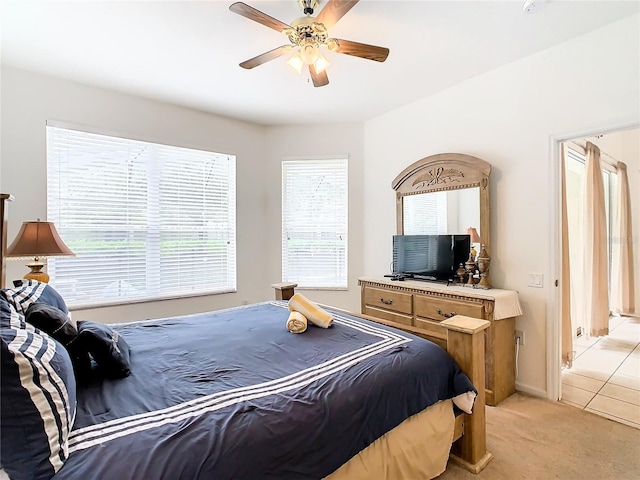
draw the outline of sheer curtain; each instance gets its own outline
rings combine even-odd
[[[600,159],[600,149],[591,142],[586,142],[586,187],[585,212],[585,239],[584,271],[585,287],[584,291],[586,323],[590,336],[603,336],[609,333],[608,270],[607,230],[605,206],[604,189]]]
[[[574,358],[573,343],[573,331],[571,311],[571,305],[570,284],[571,286],[569,247],[566,188],[566,146],[563,146],[561,152],[562,214],[562,231],[561,254],[562,258],[561,285],[561,296],[562,300],[561,309],[562,328],[561,332],[562,336],[562,365],[571,367]]]
[[[612,258],[611,301],[612,305],[611,309],[614,313],[625,314],[635,314],[633,247],[630,194],[626,163],[618,162],[617,166],[618,174],[618,213],[615,225]]]

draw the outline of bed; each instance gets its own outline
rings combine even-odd
[[[302,334],[292,334],[285,328],[293,285],[276,284],[276,300],[216,312],[108,326],[128,348],[129,376],[114,379],[97,373],[77,384],[65,358],[53,367],[55,380],[49,396],[59,395],[60,414],[53,419],[58,433],[47,438],[49,450],[36,469],[17,471],[26,478],[82,479],[229,478],[271,478],[284,479],[431,478],[443,472],[449,457],[476,473],[492,458],[485,445],[483,389],[476,390],[472,385],[483,385],[483,330],[489,322],[458,316],[443,322],[449,329],[450,353],[421,338],[354,314],[323,306],[334,317],[331,328],[310,327]],[[53,303],[64,311],[63,299],[56,298],[54,288],[34,282],[28,295],[2,294],[3,340],[19,338],[6,334],[9,327],[24,333],[24,338],[38,338],[40,350],[63,355],[66,348],[25,321],[26,304],[11,306],[19,299],[33,298],[32,292],[39,291],[37,301]],[[3,451],[8,427],[15,427],[3,408]],[[3,406],[7,404],[5,378],[7,369],[3,368]],[[6,357],[3,341],[3,367]]]

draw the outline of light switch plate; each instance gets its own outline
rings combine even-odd
[[[541,273],[529,273],[528,276],[528,281],[527,286],[537,288],[542,288],[543,286],[543,274]]]

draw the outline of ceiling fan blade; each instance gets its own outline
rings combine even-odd
[[[384,62],[387,58],[389,54],[389,48],[365,44],[341,39],[331,39],[337,41],[337,47],[330,50],[340,53],[354,56],[376,61],[380,62]]]
[[[309,65],[309,70],[314,87],[319,87],[327,85],[329,82],[327,74],[325,69],[321,73],[317,73],[313,64]]]
[[[327,29],[329,29],[337,23],[359,0],[329,0],[322,10],[320,12],[315,21],[324,24]]]
[[[257,22],[262,24],[279,32],[281,32],[286,29],[291,28],[291,26],[280,21],[248,5],[242,2],[235,2],[228,8],[233,12]]]
[[[292,50],[292,45],[283,45],[272,50],[252,58],[241,63],[240,64],[241,68],[250,69],[263,64],[278,57]]]

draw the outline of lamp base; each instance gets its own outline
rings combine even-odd
[[[27,273],[23,278],[27,280],[34,280],[45,283],[49,283],[50,276],[45,272],[41,271],[45,264],[37,260],[36,260],[25,265],[30,268],[30,272]]]

